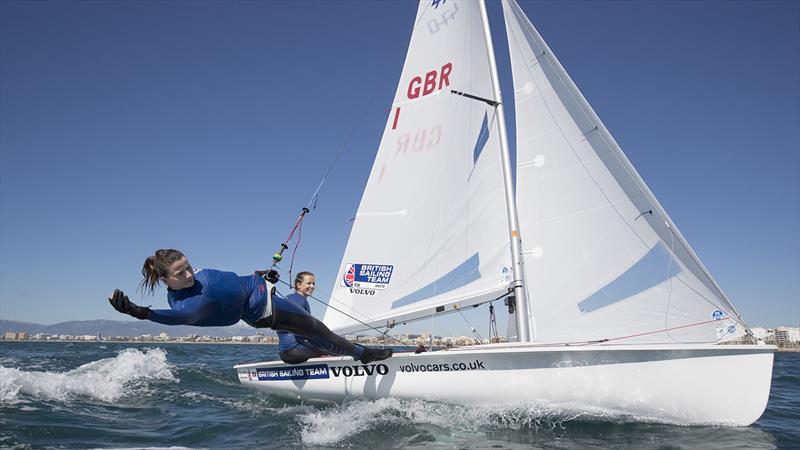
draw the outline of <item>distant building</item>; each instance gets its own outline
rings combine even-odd
[[[779,345],[795,344],[800,342],[800,328],[784,327],[778,327],[774,332],[775,338],[775,342]]]

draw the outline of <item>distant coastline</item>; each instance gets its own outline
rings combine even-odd
[[[169,326],[147,321],[121,321],[99,320],[71,321],[50,325],[10,321],[0,319],[0,341],[33,342],[104,342],[161,344],[166,343],[249,344],[277,344],[278,338],[273,330],[256,329],[242,323],[227,327],[213,327]],[[484,343],[485,340],[470,336],[446,336],[405,333],[385,337],[373,335],[346,335],[347,339],[364,345],[379,345],[393,343],[410,346],[465,347]],[[800,352],[800,328],[781,326],[773,328],[755,327],[750,328],[752,334],[748,340],[728,341],[727,344],[748,343],[755,342],[754,338],[767,344],[776,345],[781,352]],[[491,342],[495,343],[507,341],[502,337],[492,337]]]
[[[84,344],[88,343],[101,344],[153,344],[196,344],[227,345],[270,345],[274,346],[278,343],[272,342],[260,342],[238,341],[182,341],[172,340],[168,341],[156,340],[79,340],[55,340],[51,339],[45,340],[40,340],[32,339],[22,340],[0,339],[0,343],[5,342],[13,342],[18,343],[22,342],[51,343],[73,343]]]
[[[5,342],[33,342],[56,343],[76,343],[83,344],[87,343],[104,344],[108,343],[115,344],[191,344],[196,345],[200,344],[221,345],[257,345],[276,346],[277,342],[258,341],[254,342],[248,341],[217,340],[213,341],[198,341],[170,340],[166,341],[162,340],[84,340],[56,340],[52,339],[44,340],[29,339],[25,340],[18,340],[4,339],[0,338],[0,343]],[[777,352],[784,353],[800,353],[800,347],[777,347]],[[413,347],[413,345],[400,345],[394,344],[395,347],[402,346]]]

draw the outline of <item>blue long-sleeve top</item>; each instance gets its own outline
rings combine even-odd
[[[171,309],[159,310],[152,310],[148,319],[155,322],[170,325],[218,326],[232,325],[242,320],[252,325],[262,316],[266,303],[266,282],[257,275],[241,276],[231,272],[226,272],[210,269],[202,269],[194,274],[195,282],[193,286],[178,290],[168,290],[168,302]]]
[[[304,344],[308,341],[303,337],[287,331],[276,331],[279,339],[279,351],[283,352]],[[310,306],[306,297],[296,293],[285,296],[285,301],[297,305],[309,313],[310,313]]]

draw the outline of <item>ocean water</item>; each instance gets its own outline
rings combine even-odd
[[[554,449],[615,448],[656,449],[800,449],[800,353],[777,353],[769,403],[763,417],[751,427],[684,426],[631,422],[622,418],[577,414],[572,417],[555,416],[552,412],[515,408],[503,409],[464,407],[422,400],[408,401],[392,399],[351,401],[341,405],[309,404],[269,396],[240,386],[232,366],[239,362],[276,358],[276,347],[263,345],[226,345],[0,342],[0,448],[315,448]]]

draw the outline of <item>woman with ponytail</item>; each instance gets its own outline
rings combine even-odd
[[[331,332],[326,325],[312,316],[306,309],[274,293],[263,278],[257,275],[239,276],[234,273],[208,269],[194,271],[183,253],[174,249],[161,249],[145,260],[142,270],[143,279],[140,286],[146,293],[152,294],[156,286],[162,283],[167,286],[167,297],[170,309],[153,309],[136,305],[120,290],[115,290],[108,300],[117,311],[141,319],[145,319],[168,325],[225,326],[232,325],[242,320],[256,328],[267,328],[294,333],[314,347],[329,355],[348,355],[364,363],[385,359],[392,355],[392,349],[374,349],[355,344]]]

